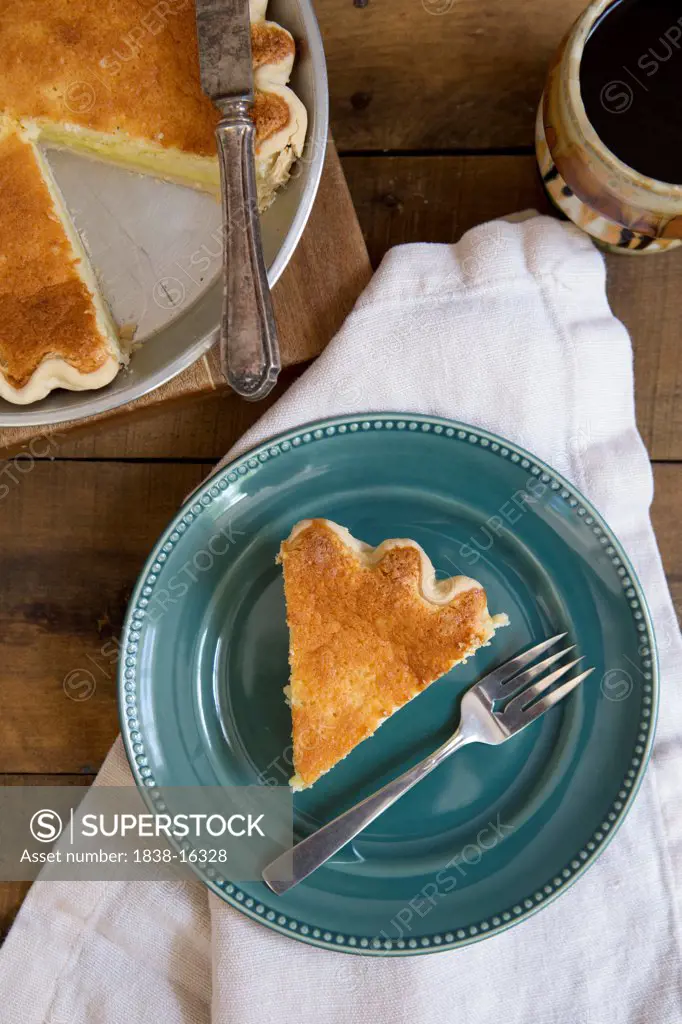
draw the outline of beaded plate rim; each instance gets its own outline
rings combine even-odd
[[[460,948],[506,930],[554,901],[594,863],[625,819],[640,786],[653,744],[659,697],[659,667],[653,625],[641,584],[620,542],[592,504],[557,471],[520,446],[486,430],[457,421],[429,415],[392,412],[340,416],[308,423],[276,436],[220,468],[191,494],[155,545],[135,585],[125,617],[118,670],[118,701],[123,741],[133,776],[147,806],[153,811],[164,797],[156,788],[136,714],[136,677],[138,645],[149,599],[169,552],[201,513],[233,484],[254,474],[271,459],[308,444],[334,436],[376,430],[430,433],[459,443],[476,444],[520,466],[549,486],[579,520],[599,538],[618,573],[640,642],[638,652],[643,680],[639,730],[631,761],[617,795],[598,829],[559,873],[521,901],[473,925],[418,938],[394,940],[334,932],[307,924],[268,905],[275,897],[268,893],[267,902],[256,900],[212,869],[193,864],[193,871],[207,887],[226,902],[253,919],[289,937],[325,949],[372,956],[415,955]]]

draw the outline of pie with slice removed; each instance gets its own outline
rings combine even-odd
[[[194,0],[0,0],[0,397],[19,405],[39,401],[56,388],[75,390],[99,388],[111,382],[127,359],[89,261],[40,147],[44,144],[60,147],[136,171],[218,194],[220,177],[214,132],[221,115],[200,87]],[[265,20],[266,0],[251,0],[256,174],[259,209],[268,208],[302,150],[308,123],[304,106],[287,85],[295,58],[294,40],[283,27]]]
[[[290,640],[290,682],[286,691],[292,714],[294,776],[289,783],[295,791],[311,786],[396,711],[456,665],[464,661],[491,640],[497,627],[508,624],[506,615],[489,615],[486,594],[479,582],[462,576],[437,581],[430,559],[414,540],[389,539],[374,548],[354,538],[345,528],[325,519],[299,521],[282,545],[277,559],[282,563]]]

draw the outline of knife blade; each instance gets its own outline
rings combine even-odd
[[[253,78],[251,44],[250,8],[249,0],[196,0],[196,17],[202,89],[218,107],[222,107],[221,101],[240,98],[253,101]]]

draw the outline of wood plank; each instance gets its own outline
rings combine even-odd
[[[467,156],[350,157],[342,162],[373,266],[377,266],[388,247],[410,241],[453,242],[472,227],[494,218],[528,208],[534,208],[544,213],[550,212],[550,206],[540,182],[533,156]]]
[[[153,543],[187,492],[197,484],[208,467],[199,465],[120,463],[40,463],[5,497],[0,518],[0,545],[3,586],[0,593],[0,773],[68,773],[85,776],[98,769],[118,730],[115,691],[115,663],[122,620],[132,585]],[[663,464],[655,467],[657,491],[655,522],[678,610],[682,612],[682,541],[677,512],[682,496],[682,464]]]
[[[337,144],[341,150],[438,149],[532,146],[534,117],[550,61],[564,33],[586,5],[586,0],[562,0],[561,4],[539,0],[493,0],[365,0],[315,0],[328,60],[331,101],[331,118]]]
[[[90,773],[98,769],[118,730],[115,696],[115,668],[122,620],[131,589],[153,542],[186,496],[204,477],[209,465],[90,463],[42,463],[14,484],[1,503],[0,540],[2,585],[0,600],[0,772],[51,772]]]
[[[17,913],[31,886],[32,882],[0,882],[0,944],[6,935]],[[89,786],[93,780],[94,776],[72,775],[0,775],[0,786]]]
[[[237,439],[249,429],[304,371],[305,367],[292,367],[283,371],[276,387],[266,399],[257,403],[244,402],[230,393],[221,393],[175,402],[131,420],[123,420],[96,430],[90,429],[75,434],[67,433],[50,439],[51,458],[87,458],[91,459],[134,458],[161,458],[217,460],[223,456]],[[29,459],[31,446],[24,444],[21,449]],[[45,447],[39,444],[37,451]]]
[[[32,883],[27,881],[19,881],[15,882],[0,882],[0,943],[3,941],[17,914],[30,888]]]
[[[410,241],[448,242],[457,241],[466,230],[489,219],[531,207],[549,213],[549,207],[532,156],[352,158],[344,160],[344,168],[374,266],[391,246]],[[682,459],[682,346],[678,343],[682,315],[682,250],[663,256],[634,257],[623,255],[607,255],[608,295],[614,312],[624,323],[631,334],[635,356],[636,398],[639,427],[653,459]]]
[[[678,620],[682,620],[682,533],[679,527],[679,509],[682,502],[682,463],[659,463],[654,465],[655,496],[652,511],[652,520]],[[658,641],[663,645],[667,638],[661,636]]]

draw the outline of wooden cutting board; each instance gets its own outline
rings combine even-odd
[[[319,189],[309,221],[295,253],[272,293],[279,332],[283,367],[310,360],[320,352],[338,329],[371,275],[368,254],[334,144],[330,141]],[[103,425],[150,414],[171,402],[181,402],[224,390],[227,400],[238,400],[229,390],[221,375],[216,355],[213,350],[168,383],[136,401],[106,413],[75,422],[45,427],[0,428],[0,455],[7,456],[26,448],[34,439],[94,430]]]

